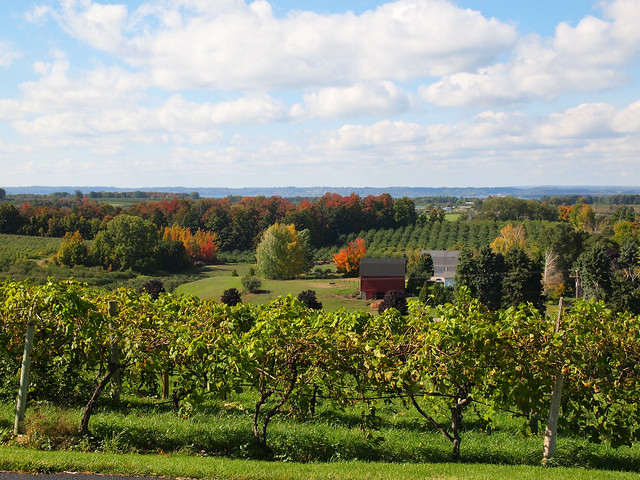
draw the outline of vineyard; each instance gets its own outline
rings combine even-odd
[[[523,434],[537,436],[544,429],[555,375],[564,376],[560,432],[598,442],[605,440],[613,446],[632,445],[640,436],[637,399],[640,392],[640,318],[629,314],[614,314],[601,303],[579,301],[562,316],[560,330],[555,332],[556,321],[527,306],[492,312],[463,293],[455,305],[447,304],[432,311],[417,303],[410,304],[409,313],[403,316],[392,308],[379,316],[364,312],[325,312],[308,309],[294,297],[279,298],[266,305],[239,305],[232,307],[187,296],[161,295],[158,300],[125,289],[107,292],[68,281],[35,286],[27,282],[4,282],[0,287],[0,393],[6,403],[15,399],[28,322],[33,322],[34,332],[29,399],[61,405],[72,403],[87,405],[77,427],[79,438],[99,438],[100,433],[92,431],[91,418],[97,405],[109,406],[106,392],[120,388],[124,395],[162,395],[180,418],[193,418],[205,404],[229,405],[229,399],[241,395],[252,404],[242,418],[253,448],[264,456],[278,458],[280,443],[271,434],[274,420],[286,417],[301,425],[314,424],[319,407],[337,423],[356,407],[362,412],[359,430],[370,445],[384,441],[377,429],[384,406],[393,402],[416,414],[412,428],[438,432],[447,441],[453,458],[464,457],[466,424],[471,417],[491,431],[495,416],[507,415],[520,425]]]
[[[0,234],[0,265],[12,263],[13,261],[26,258],[40,258],[50,256],[56,253],[60,247],[61,239],[57,238],[38,237],[6,234]]]

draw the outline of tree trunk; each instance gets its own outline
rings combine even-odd
[[[85,407],[78,432],[82,435],[86,435],[90,433],[88,427],[90,418],[97,402],[102,392],[113,376],[119,369],[118,365],[109,364],[108,370],[106,374],[99,383],[94,392],[91,398]]]
[[[169,398],[170,392],[169,394],[170,388],[170,372],[168,368],[162,371],[162,399],[166,399]]]

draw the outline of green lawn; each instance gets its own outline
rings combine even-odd
[[[140,476],[160,476],[178,478],[189,478],[227,480],[251,479],[280,480],[362,480],[366,479],[387,480],[417,480],[428,479],[451,480],[510,480],[521,479],[544,480],[640,480],[640,474],[569,468],[548,468],[528,466],[516,466],[438,463],[430,464],[390,464],[371,462],[294,463],[237,460],[209,457],[198,457],[175,454],[149,455],[93,453],[82,453],[66,451],[41,451],[11,447],[0,447],[0,471],[44,472],[86,472],[106,474],[126,474]]]
[[[359,278],[305,279],[300,279],[283,281],[262,279],[262,289],[264,293],[242,295],[243,302],[251,304],[267,303],[279,296],[285,296],[289,294],[296,296],[303,290],[314,290],[319,301],[323,303],[323,308],[329,312],[343,307],[348,310],[360,310],[369,308],[370,300],[359,300]],[[246,264],[228,264],[208,267],[207,272],[207,278],[193,282],[184,284],[176,288],[175,293],[189,294],[204,299],[212,299],[219,300],[225,289],[236,288],[242,292],[241,276],[248,271],[251,266]],[[233,277],[233,270],[239,275]]]

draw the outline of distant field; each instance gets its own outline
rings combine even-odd
[[[56,253],[60,246],[62,239],[60,238],[39,237],[16,235],[0,234],[0,262],[11,262],[22,259],[37,259],[47,257]]]
[[[324,310],[331,311],[343,307],[349,310],[361,310],[369,307],[370,301],[359,299],[359,278],[342,279],[338,278],[335,279],[302,279],[282,281],[263,279],[261,288],[266,293],[241,295],[244,303],[257,304],[267,303],[275,298],[289,294],[296,296],[303,290],[315,290],[318,300],[323,303]],[[236,288],[242,292],[241,276],[249,270],[250,265],[244,264],[229,264],[209,267],[209,277],[201,280],[181,285],[175,289],[175,293],[188,294],[204,299],[212,299],[219,300],[225,289]],[[239,276],[232,276],[233,269],[237,272]]]

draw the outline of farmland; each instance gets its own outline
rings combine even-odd
[[[325,310],[331,311],[343,307],[348,310],[368,309],[370,301],[359,299],[359,278],[344,278],[333,274],[330,278],[308,278],[302,277],[295,280],[276,280],[262,279],[262,284],[259,293],[250,293],[243,295],[243,302],[250,304],[263,304],[268,303],[280,296],[295,295],[306,290],[314,290]],[[219,300],[222,294],[226,289],[235,288],[242,292],[241,278],[252,266],[248,264],[229,264],[207,267],[204,273],[205,278],[181,285],[176,288],[175,293],[193,295],[203,299]]]

